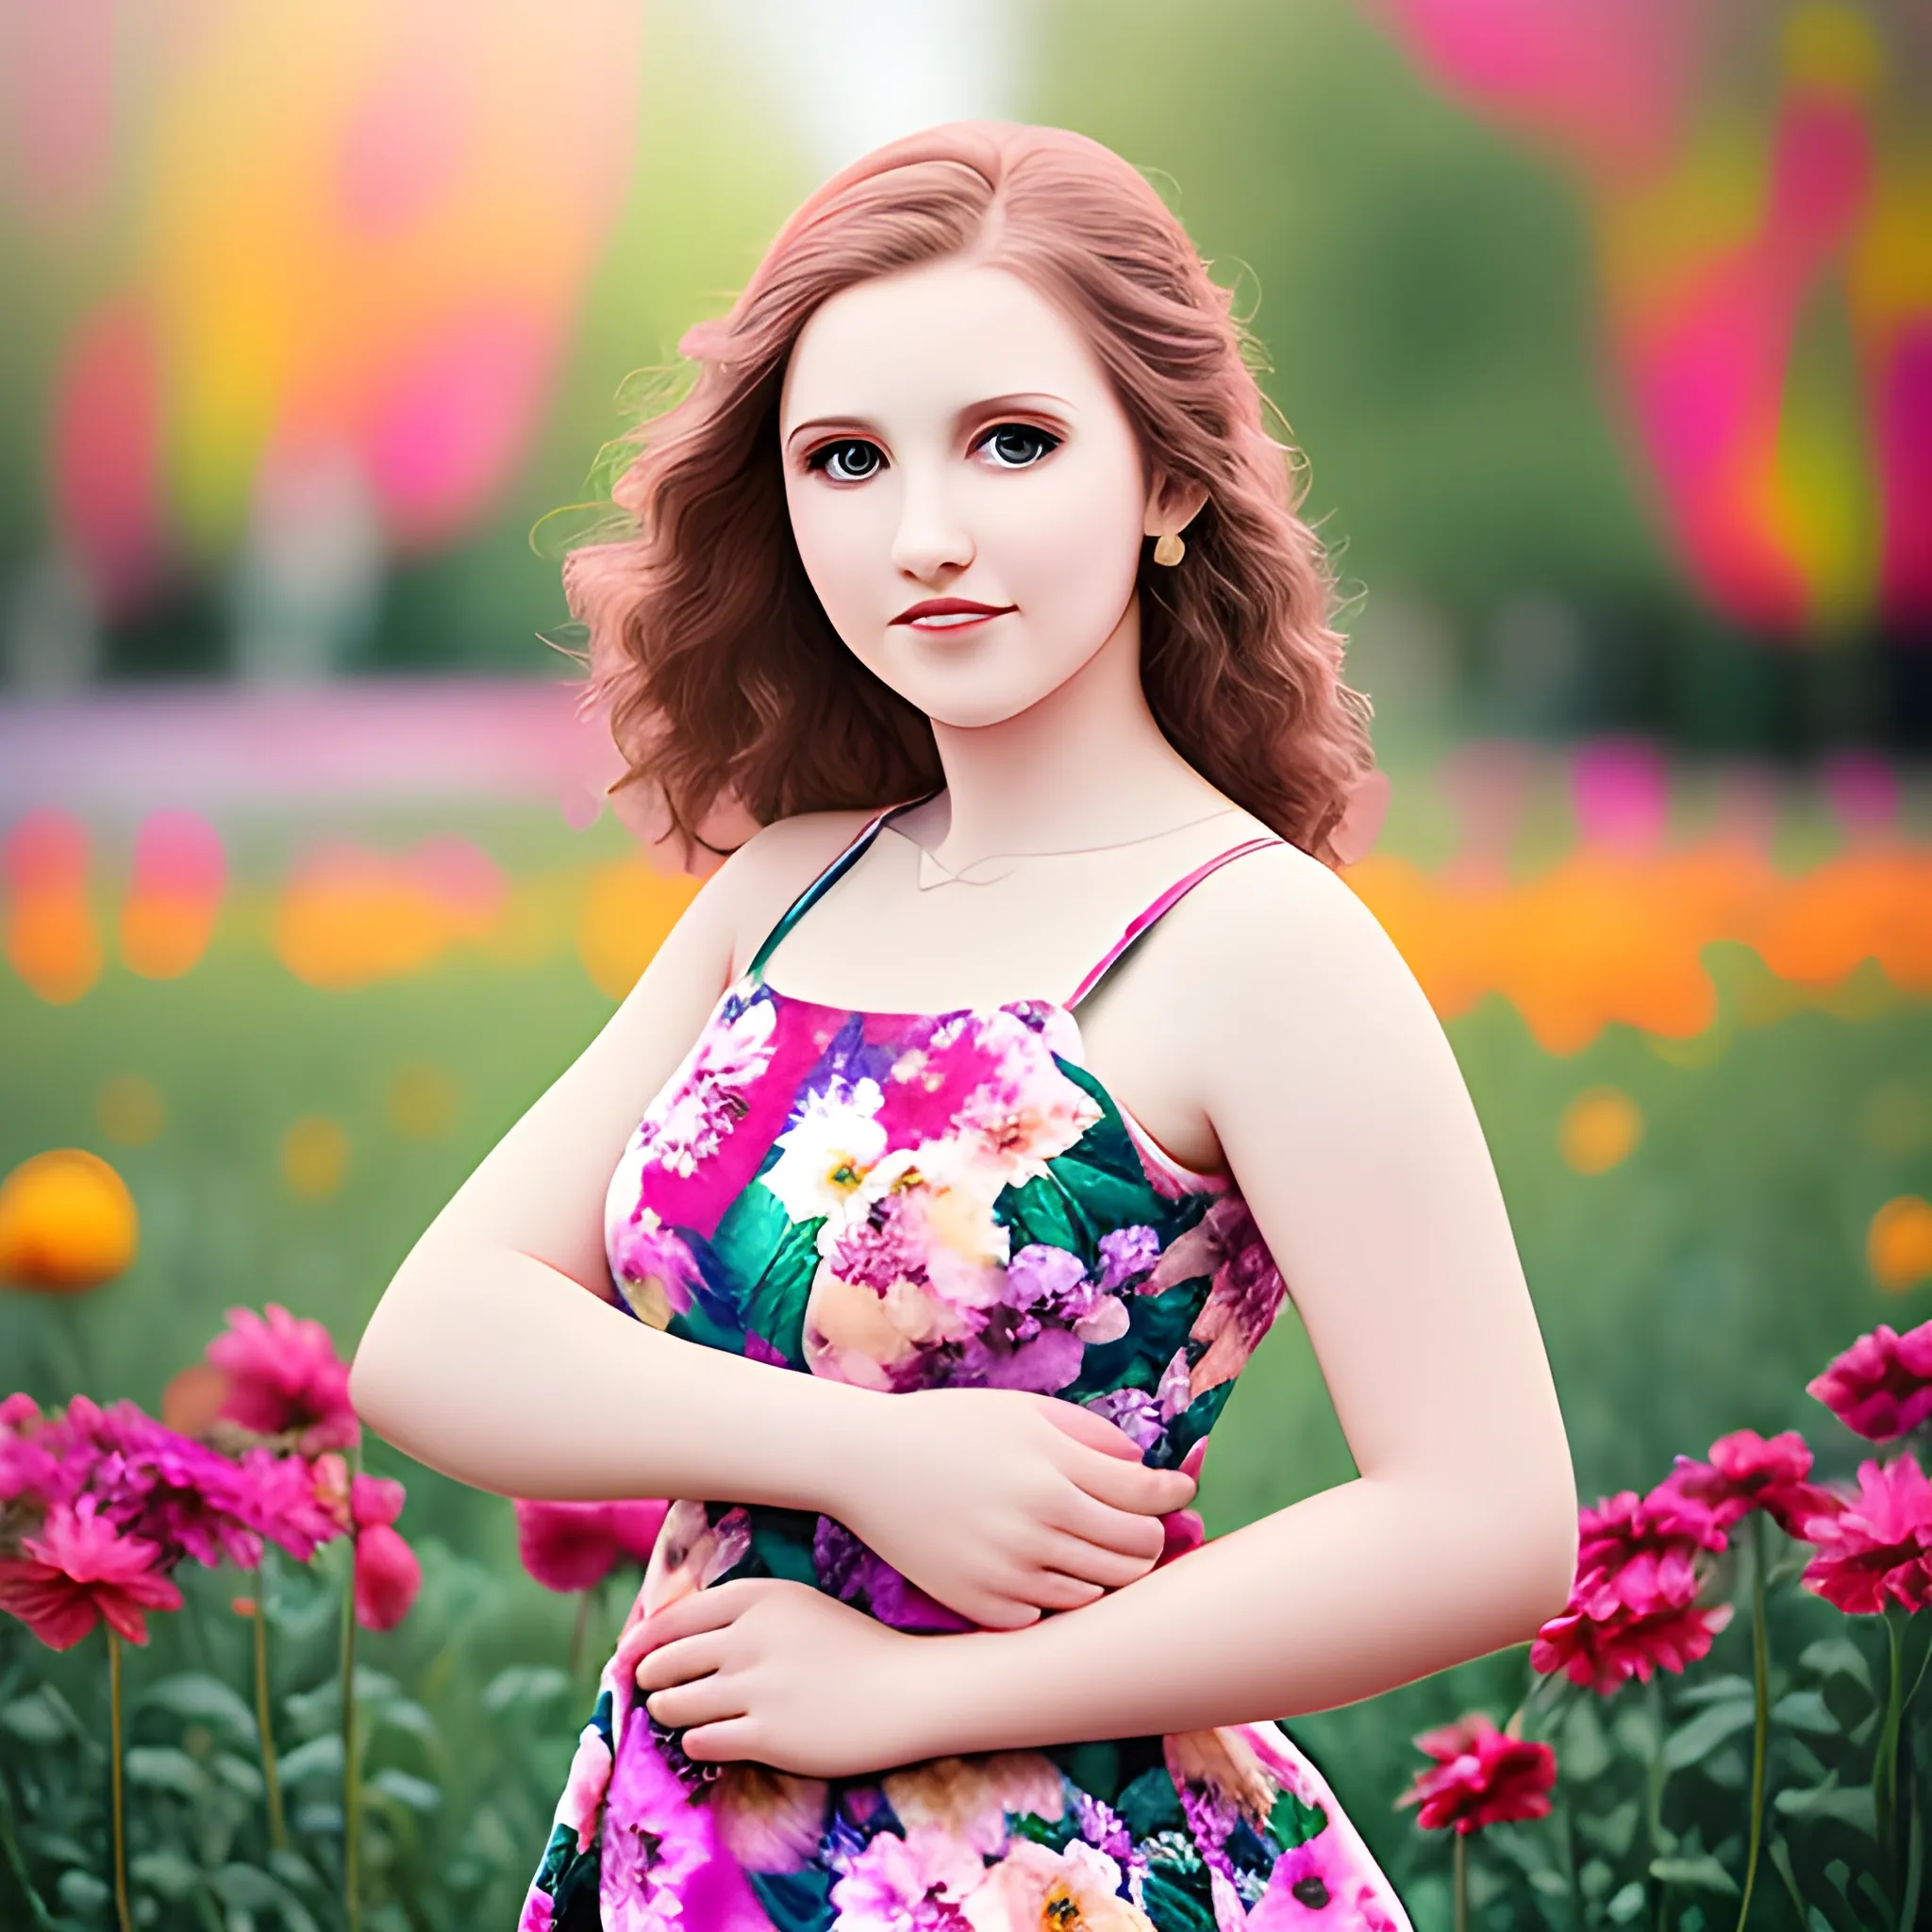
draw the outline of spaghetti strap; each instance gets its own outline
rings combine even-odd
[[[803,916],[858,861],[888,821],[897,814],[938,795],[937,791],[883,809],[867,822],[840,854],[802,891],[766,936],[746,968],[746,974],[754,986],[761,983],[769,957]]]
[[[1082,979],[1063,1007],[1072,1012],[1091,992],[1124,954],[1200,882],[1225,864],[1251,852],[1279,846],[1287,841],[1275,837],[1257,837],[1241,842],[1211,858],[1173,884],[1131,921],[1122,934]]]

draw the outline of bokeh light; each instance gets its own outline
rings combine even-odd
[[[348,1166],[350,1148],[346,1132],[336,1121],[325,1115],[309,1114],[298,1119],[286,1131],[280,1142],[280,1167],[289,1189],[303,1200],[325,1201],[340,1190]]]
[[[0,1184],[0,1279],[27,1290],[59,1294],[86,1291],[117,1277],[133,1263],[139,1249],[140,1219],[133,1198],[115,1168],[98,1157],[82,1149],[59,1148],[36,1155],[13,1169]]]
[[[1564,1108],[1558,1124],[1558,1146],[1565,1161],[1580,1174],[1602,1174],[1627,1159],[1641,1140],[1643,1123],[1641,1112],[1629,1095],[1613,1087],[1594,1087],[1575,1095]]]

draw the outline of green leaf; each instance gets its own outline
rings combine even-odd
[[[27,1743],[42,1747],[51,1746],[75,1734],[79,1726],[71,1708],[51,1686],[44,1686],[0,1707],[0,1728]]]
[[[413,1811],[425,1814],[436,1810],[441,1803],[441,1793],[434,1784],[394,1768],[385,1768],[371,1780],[368,1788],[382,1793]]]
[[[741,1191],[724,1213],[708,1243],[714,1265],[708,1284],[727,1299],[741,1319],[748,1315],[752,1293],[793,1225],[778,1197],[763,1185],[753,1185]]]
[[[1873,1690],[1869,1665],[1859,1647],[1848,1637],[1840,1636],[1813,1642],[1802,1652],[1799,1660],[1802,1667],[1825,1679],[1839,1674],[1851,1678],[1870,1694]]]
[[[1624,1886],[1608,1902],[1605,1909],[1607,1917],[1615,1924],[1625,1924],[1639,1917],[1644,1909],[1645,1896],[1644,1889],[1641,1882],[1633,1880]]]
[[[339,1782],[343,1774],[342,1739],[339,1733],[325,1733],[287,1754],[279,1760],[282,1782],[292,1786],[315,1779],[327,1778]]]
[[[494,1675],[481,1691],[482,1706],[493,1715],[518,1706],[537,1707],[567,1692],[571,1682],[565,1672],[552,1667],[511,1665]]]
[[[250,1801],[261,1799],[264,1789],[262,1774],[257,1763],[225,1751],[216,1755],[211,1765],[214,1776]]]
[[[130,1861],[129,1874],[135,1883],[172,1900],[187,1897],[200,1888],[204,1881],[200,1869],[178,1849],[166,1848],[139,1855]]]
[[[398,1730],[434,1744],[440,1742],[440,1735],[431,1715],[419,1704],[408,1698],[397,1697],[376,1706],[371,1715],[371,1727]]]
[[[147,1789],[165,1790],[192,1801],[206,1794],[209,1782],[206,1770],[183,1751],[171,1747],[131,1747],[125,1753],[125,1771],[128,1782]]]
[[[1625,1801],[1601,1816],[1582,1815],[1577,1820],[1577,1830],[1587,1840],[1613,1857],[1620,1857],[1628,1852],[1634,1839],[1641,1813],[1639,1804],[1634,1799]]]
[[[1750,1680],[1739,1674],[1726,1674],[1681,1690],[1676,1700],[1680,1705],[1696,1706],[1740,1700],[1750,1703],[1754,1696],[1754,1687]]]
[[[1828,1708],[1824,1696],[1816,1690],[1790,1692],[1774,1706],[1772,1715],[1776,1724],[1790,1728],[1821,1735],[1836,1735],[1841,1727]]]
[[[1717,1704],[1705,1708],[1692,1720],[1666,1735],[1661,1760],[1667,1772],[1680,1771],[1698,1764],[1737,1733],[1753,1725],[1755,1712],[1752,1702]]]
[[[1704,1855],[1698,1857],[1668,1857],[1653,1860],[1649,1868],[1652,1876],[1666,1884],[1731,1896],[1738,1896],[1740,1887],[1725,1869],[1714,1857]]]
[[[1774,1808],[1783,1816],[1805,1821],[1830,1819],[1846,1824],[1869,1837],[1875,1833],[1874,1794],[1871,1786],[1840,1787],[1828,1784],[1809,1789],[1790,1789],[1779,1791],[1774,1801]]]
[[[62,1902],[71,1909],[90,1917],[104,1909],[111,1896],[110,1888],[107,1882],[83,1870],[70,1869],[60,1874],[56,1890]]]
[[[1613,1762],[1608,1741],[1597,1712],[1591,1704],[1577,1703],[1562,1724],[1558,1756],[1566,1784],[1572,1789],[1599,1777]]]
[[[284,1888],[267,1873],[254,1866],[237,1862],[224,1865],[211,1878],[212,1888],[225,1905],[243,1910],[279,1909],[286,1895]]]
[[[250,1746],[258,1745],[258,1729],[254,1711],[229,1685],[210,1674],[194,1672],[172,1674],[150,1686],[136,1702],[136,1708],[158,1708],[186,1721],[200,1722],[225,1731]]]
[[[1101,1108],[1101,1118],[1089,1126],[1070,1153],[1048,1163],[1055,1168],[1073,1158],[1100,1174],[1132,1184],[1143,1197],[1150,1191],[1138,1153],[1109,1092],[1088,1069],[1055,1055],[1055,1064],[1068,1080],[1087,1093]],[[1135,1220],[1148,1218],[1137,1208],[1128,1218]]]
[[[791,1362],[802,1363],[805,1311],[818,1267],[817,1233],[824,1220],[819,1216],[805,1224],[789,1224],[745,1299],[746,1328],[762,1336]]]

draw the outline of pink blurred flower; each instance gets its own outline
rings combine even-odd
[[[160,1552],[153,1542],[121,1533],[99,1513],[96,1498],[85,1495],[75,1505],[58,1504],[51,1507],[39,1535],[23,1539],[24,1558],[0,1560],[0,1607],[26,1623],[37,1638],[51,1648],[63,1651],[79,1641],[104,1618],[124,1639],[138,1644],[146,1642],[145,1611],[180,1607],[181,1593],[156,1567]]]
[[[1811,1527],[1819,1551],[1804,1572],[1803,1585],[1849,1614],[1876,1614],[1890,1598],[1912,1613],[1932,1606],[1932,1484],[1908,1454],[1884,1465],[1870,1459],[1859,1467],[1857,1491],[1833,1517],[1814,1519]]]
[[[1932,1320],[1900,1336],[1885,1324],[1857,1341],[1807,1386],[1807,1391],[1857,1434],[1875,1441],[1890,1441],[1911,1431],[1932,1417]]]
[[[1707,1653],[1716,1635],[1729,1624],[1733,1609],[1728,1604],[1704,1608],[1688,1606],[1663,1607],[1643,1615],[1624,1614],[1604,1621],[1571,1610],[1544,1624],[1530,1648],[1530,1666],[1541,1675],[1562,1670],[1573,1681],[1607,1696],[1632,1676],[1646,1682],[1656,1667],[1677,1674]]]
[[[1707,1556],[1724,1549],[1727,1540],[1718,1516],[1707,1504],[1668,1481],[1641,1498],[1628,1491],[1580,1512],[1577,1577],[1565,1611],[1543,1625],[1531,1648],[1531,1667],[1543,1674],[1559,1671],[1607,1695],[1633,1675],[1646,1680],[1656,1667],[1676,1672],[1705,1654],[1731,1614],[1727,1605],[1707,1609],[1694,1607]]]
[[[1483,1713],[1472,1713],[1454,1724],[1417,1736],[1416,1746],[1435,1761],[1435,1768],[1419,1773],[1410,1790],[1397,1801],[1398,1806],[1419,1805],[1418,1824],[1428,1830],[1450,1828],[1466,1835],[1498,1823],[1530,1820],[1547,1815],[1557,1771],[1554,1753],[1546,1743],[1524,1740],[1499,1728]]]
[[[662,1500],[577,1502],[518,1500],[514,1501],[521,1559],[529,1575],[548,1589],[568,1594],[593,1588],[623,1562],[647,1563],[669,1506]]]
[[[295,1318],[280,1306],[270,1304],[264,1316],[239,1307],[228,1311],[229,1330],[209,1342],[206,1358],[230,1377],[221,1416],[260,1435],[294,1435],[296,1447],[305,1455],[353,1445],[359,1438],[359,1426],[348,1395],[348,1367],[338,1356],[326,1329],[317,1320]]]
[[[1831,1513],[1839,1505],[1830,1491],[1805,1480],[1812,1466],[1812,1454],[1797,1431],[1787,1431],[1768,1441],[1751,1430],[1740,1430],[1712,1443],[1707,1463],[1680,1457],[1664,1486],[1708,1507],[1720,1527],[1727,1530],[1755,1507],[1762,1507],[1787,1535],[1805,1541],[1805,1524],[1813,1517]]]
[[[416,1598],[422,1583],[421,1566],[412,1550],[395,1528],[379,1523],[358,1533],[355,1556],[355,1605],[357,1621],[369,1630],[385,1631],[393,1628],[407,1616]]]
[[[1622,1611],[1646,1615],[1663,1604],[1687,1604],[1695,1591],[1700,1555],[1724,1551],[1727,1537],[1709,1506],[1665,1484],[1641,1498],[1627,1491],[1579,1512],[1579,1554],[1573,1603],[1593,1618],[1606,1619]]]

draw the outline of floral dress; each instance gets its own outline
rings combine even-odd
[[[1241,1197],[1227,1179],[1192,1173],[1164,1155],[1085,1067],[1074,1008],[1128,947],[1203,876],[1273,839],[1238,844],[1184,876],[1135,920],[1065,1005],[1039,999],[934,1015],[853,1011],[788,996],[763,980],[764,962],[793,924],[856,862],[891,813],[879,813],[792,906],[716,1009],[631,1139],[608,1191],[607,1249],[613,1279],[637,1318],[699,1344],[885,1391],[969,1385],[1038,1391],[1089,1407],[1129,1434],[1150,1465],[1195,1470],[1237,1375],[1284,1302],[1284,1283]],[[647,1615],[691,1590],[742,1575],[795,1579],[910,1632],[970,1628],[829,1516],[690,1499],[673,1504],[576,1754],[520,1932],[1074,1932],[1408,1931],[1404,1910],[1320,1775],[1274,1723],[936,1759],[829,1782],[753,1764],[693,1762],[644,1707],[634,1679]],[[1200,1541],[1199,1519],[1185,1511],[1168,1520],[1168,1561]]]

